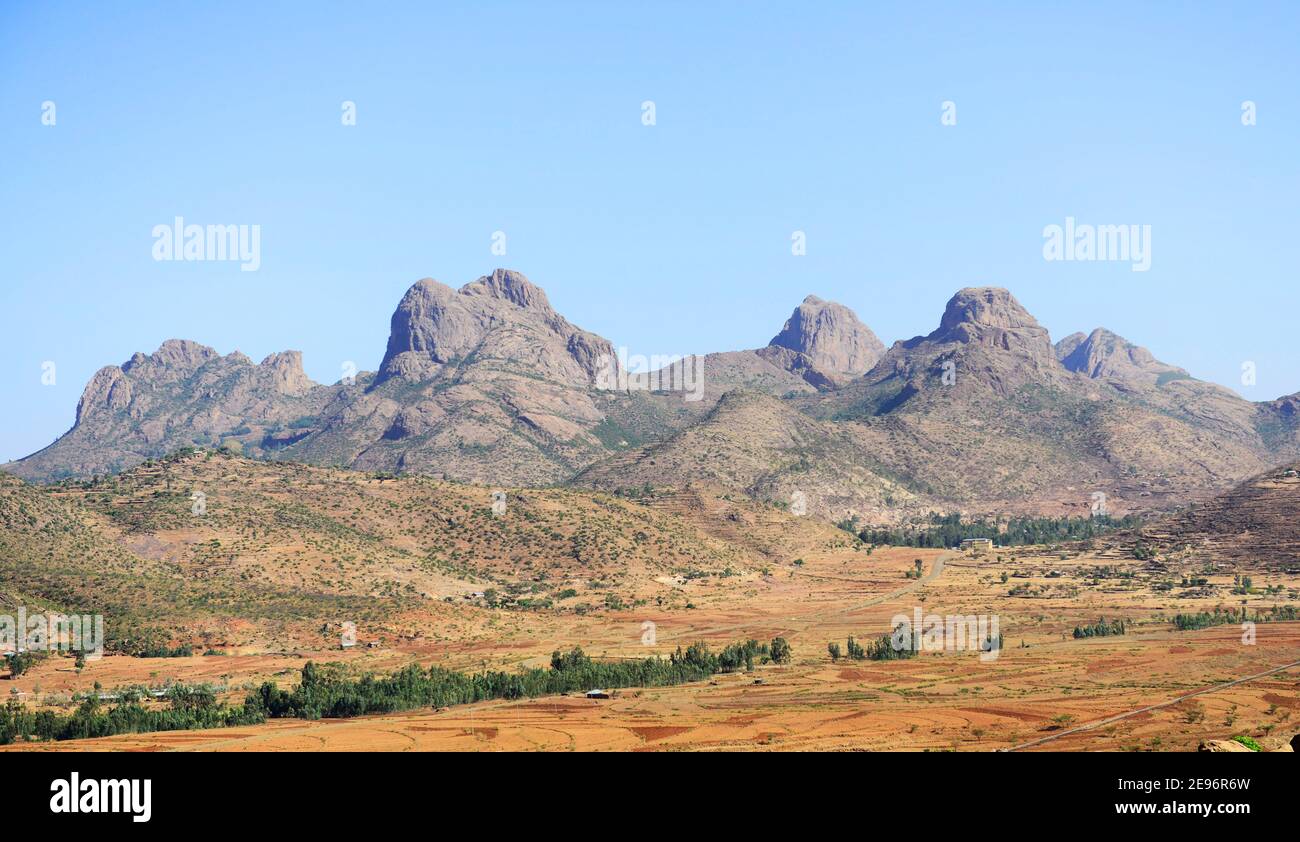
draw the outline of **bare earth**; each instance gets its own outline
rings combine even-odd
[[[1029,750],[1194,750],[1202,740],[1249,734],[1275,744],[1300,729],[1300,666],[1087,730],[1074,728],[1288,664],[1300,659],[1300,622],[1258,624],[1254,643],[1245,643],[1239,623],[1180,633],[1168,623],[1173,614],[1240,605],[1242,597],[1230,596],[1231,572],[1209,576],[1216,593],[1198,599],[1150,588],[1159,577],[1134,559],[1050,555],[1020,547],[984,557],[899,548],[866,552],[846,546],[809,551],[799,564],[775,564],[765,573],[672,584],[700,606],[690,610],[661,610],[652,605],[590,615],[510,611],[455,605],[455,612],[478,613],[490,634],[467,645],[394,642],[377,649],[154,659],[106,657],[78,676],[55,658],[11,684],[19,691],[43,693],[166,679],[223,682],[237,700],[245,686],[269,678],[292,685],[304,659],[341,660],[383,673],[413,660],[469,668],[543,664],[553,649],[578,644],[595,657],[643,657],[703,639],[716,649],[737,639],[787,636],[794,648],[794,662],[680,687],[617,691],[611,700],[555,697],[334,721],[279,720],[258,727],[139,735],[59,744],[9,747],[20,750],[210,750],[222,751],[383,750],[527,751],[536,750],[998,750],[1057,736]],[[933,614],[997,614],[1005,641],[1000,657],[985,663],[975,651],[924,653],[911,660],[831,662],[825,644],[855,635],[862,643],[886,633],[895,614],[911,615],[918,606]],[[1251,611],[1290,601],[1300,576],[1255,571],[1255,586],[1282,585],[1280,594],[1247,596]],[[1069,632],[1102,616],[1129,622],[1127,635],[1076,640]],[[1132,578],[1094,579],[1099,564],[1134,573]],[[927,577],[919,582],[903,576],[920,557]],[[645,621],[656,624],[653,644],[643,642]],[[1008,594],[1016,585],[1029,585],[1032,596]]]

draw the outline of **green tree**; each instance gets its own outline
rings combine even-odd
[[[16,679],[28,670],[36,661],[36,656],[29,652],[20,652],[6,656],[6,662],[10,672],[11,679]]]

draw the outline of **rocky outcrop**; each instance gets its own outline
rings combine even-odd
[[[942,402],[944,415],[965,404],[961,403],[987,391],[1004,398],[1029,384],[1053,386],[1066,375],[1055,356],[1048,333],[1007,290],[995,287],[963,288],[948,301],[938,327],[928,335],[895,343],[868,374],[826,401],[826,406],[878,414],[899,411],[932,411],[934,401]]]
[[[760,353],[791,371],[801,370],[827,385],[833,385],[863,374],[872,368],[884,353],[884,345],[849,307],[809,295],[794,311],[781,330]],[[794,354],[782,354],[784,350]]]
[[[422,279],[407,291],[392,318],[389,342],[376,382],[382,383],[394,377],[418,381],[435,376],[443,365],[464,360],[482,349],[499,357],[509,359],[544,379],[584,386],[593,382],[602,354],[613,358],[614,349],[607,340],[576,328],[553,310],[544,292],[519,273],[501,268],[456,290],[433,279]]]
[[[124,411],[131,404],[132,396],[131,382],[120,366],[106,366],[98,371],[84,389],[76,409],[75,422],[78,426],[90,416],[97,413],[114,413]]]
[[[271,354],[258,366],[238,351],[223,356],[212,348],[193,341],[169,339],[152,354],[136,353],[122,365],[102,367],[86,386],[77,407],[74,427],[52,445],[5,468],[20,477],[36,480],[118,471],[182,447],[214,445],[234,437],[255,454],[264,437],[273,437],[299,417],[312,416],[327,399],[331,389],[314,383],[303,373],[301,352],[289,351]]]
[[[846,306],[808,295],[768,345],[758,349],[711,353],[703,357],[703,365],[706,401],[701,409],[710,406],[726,393],[735,389],[751,390],[778,397],[783,397],[836,390],[871,369],[884,351],[884,346],[870,329]],[[681,365],[673,365],[668,373],[674,375]]]
[[[1053,368],[1056,360],[1048,332],[1006,289],[994,287],[964,288],[951,298],[947,304],[939,326],[926,340],[933,344],[981,345],[993,350],[1022,356],[1045,368]]]
[[[219,358],[220,354],[210,347],[188,340],[170,339],[163,342],[157,351],[147,356],[139,352],[135,353],[121,368],[124,373],[132,373],[137,377],[161,381],[172,381],[185,378],[210,361]]]
[[[287,351],[270,354],[259,365],[267,371],[269,384],[279,392],[286,395],[299,396],[307,394],[316,384],[308,378],[303,369],[302,356],[301,351]]]
[[[1085,375],[1089,378],[1115,380],[1131,384],[1160,385],[1175,379],[1189,379],[1190,375],[1183,369],[1160,362],[1147,350],[1103,328],[1098,328],[1088,335],[1077,333],[1065,338],[1055,346],[1055,354],[1067,370]]]

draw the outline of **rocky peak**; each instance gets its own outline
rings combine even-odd
[[[121,366],[121,371],[129,373],[136,369],[151,370],[164,370],[180,374],[191,373],[207,362],[220,357],[219,353],[213,348],[188,340],[170,339],[163,342],[157,351],[147,356],[137,351],[126,363]]]
[[[995,287],[963,288],[949,300],[938,329],[928,337],[929,341],[979,345],[1032,358],[1041,363],[1055,365],[1056,361],[1049,334],[1019,302],[1006,289]]]
[[[271,374],[273,386],[284,395],[302,395],[309,391],[315,384],[308,378],[303,369],[302,352],[292,350],[270,354],[258,366]]]
[[[1032,315],[1005,288],[991,287],[978,287],[959,290],[947,304],[938,330],[945,333],[959,330],[964,326],[984,327],[1006,330],[1041,329]]]
[[[781,348],[804,355],[816,370],[833,379],[841,379],[860,375],[871,369],[885,352],[884,346],[871,330],[861,322],[852,310],[841,304],[825,301],[810,294],[794,311],[781,330],[769,343],[769,348]]]
[[[486,295],[510,302],[520,307],[544,312],[549,315],[554,313],[544,291],[532,283],[521,273],[511,270],[497,268],[491,273],[463,286],[459,292],[466,295]]]
[[[477,353],[510,360],[513,364],[532,368],[537,375],[563,382],[591,382],[599,357],[613,354],[610,342],[577,329],[552,309],[544,291],[518,272],[499,269],[456,290],[433,279],[422,279],[408,290],[392,316],[389,343],[375,384],[397,377],[419,380],[432,376],[442,365]]]
[[[429,277],[417,282],[405,293],[391,319],[388,345],[380,369],[380,378],[421,373],[433,365],[443,365],[458,354],[469,351],[478,332],[477,319],[455,303],[456,291]]]
[[[1160,362],[1147,350],[1104,328],[1098,328],[1085,337],[1082,333],[1071,334],[1056,345],[1055,354],[1067,370],[1095,379],[1117,380],[1133,383],[1157,383],[1171,378],[1184,379],[1190,377],[1185,370]]]
[[[1064,363],[1064,360],[1072,355],[1077,348],[1087,340],[1088,335],[1081,332],[1076,332],[1065,337],[1056,343],[1054,347],[1057,358]]]
[[[123,410],[129,406],[132,396],[132,387],[121,366],[106,366],[97,371],[85,388],[76,408],[75,424],[81,424],[84,419],[102,409],[111,413]]]

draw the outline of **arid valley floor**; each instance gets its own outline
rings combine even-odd
[[[264,725],[10,746],[11,750],[247,751],[306,750],[956,750],[1195,750],[1203,741],[1249,734],[1267,748],[1285,743],[1300,725],[1300,622],[1259,623],[1252,643],[1244,643],[1240,622],[1181,632],[1171,624],[1172,615],[1247,605],[1251,612],[1294,601],[1300,573],[1251,569],[1255,587],[1249,596],[1230,595],[1239,566],[1191,547],[1163,554],[1158,562],[1133,558],[1117,540],[1048,547],[997,548],[987,555],[901,547],[869,549],[844,529],[696,489],[633,502],[608,500],[664,530],[692,530],[739,548],[742,555],[696,577],[633,561],[593,594],[612,588],[620,599],[578,610],[489,607],[446,571],[410,574],[423,597],[358,628],[359,645],[341,652],[336,633],[290,624],[280,647],[251,626],[219,625],[202,633],[220,653],[180,658],[103,657],[78,675],[67,658],[49,658],[2,689],[30,699],[63,697],[93,688],[178,681],[212,683],[234,701],[264,679],[292,685],[305,660],[342,662],[356,672],[390,673],[413,661],[465,669],[545,666],[552,650],[578,645],[597,658],[640,658],[706,640],[714,650],[740,639],[786,637],[793,646],[793,660],[677,687],[617,690],[609,699],[558,696],[344,720],[274,720]],[[908,660],[831,660],[826,645],[853,635],[864,642],[887,633],[893,616],[919,608],[927,614],[997,615],[1005,648],[991,661],[974,651],[924,652]],[[237,529],[222,513],[221,474],[239,473],[244,485],[281,468],[219,458],[178,464],[187,486],[200,479],[211,491],[212,529]],[[550,582],[576,585],[571,604],[591,595],[601,564],[554,571]],[[213,534],[188,528],[154,533],[150,540],[194,554]],[[1123,636],[1074,639],[1072,630],[1104,618],[1128,623]],[[401,483],[357,478],[364,492],[387,495]],[[259,551],[252,542],[239,551],[247,573]],[[1205,586],[1179,587],[1187,575],[1205,576]],[[185,576],[212,562],[180,561]],[[475,494],[482,490],[458,485],[438,493]],[[145,550],[138,532],[115,535]],[[1289,664],[1292,668],[1221,687]],[[924,578],[906,577],[920,559]]]

